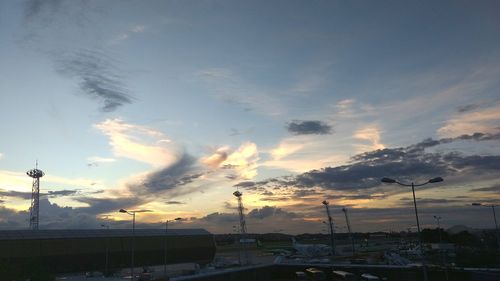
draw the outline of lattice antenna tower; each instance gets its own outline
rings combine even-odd
[[[237,197],[238,203],[238,208],[240,224],[240,232],[243,236],[245,235],[247,231],[246,228],[246,224],[244,214],[244,209],[242,201],[242,193],[237,190],[232,194]]]
[[[38,163],[36,160],[36,165],[35,169],[30,169],[32,170],[27,171],[27,175],[33,178],[32,187],[32,194],[30,212],[29,228],[32,230],[38,230],[39,222],[39,200],[40,188],[39,184],[40,180],[39,179],[44,176],[44,172],[38,169]]]

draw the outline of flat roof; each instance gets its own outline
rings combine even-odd
[[[131,237],[133,234],[132,229],[53,229],[49,230],[0,230],[0,241],[5,240],[19,240],[26,239],[24,240],[37,239],[58,239],[81,238],[115,237]],[[211,233],[204,229],[168,229],[167,234],[169,236],[183,236],[206,235],[211,235]],[[135,237],[165,236],[165,229],[135,229]]]

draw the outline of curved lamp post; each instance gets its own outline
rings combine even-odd
[[[422,241],[419,221],[418,212],[416,201],[415,192],[415,186],[422,186],[431,183],[435,183],[442,182],[444,178],[440,177],[436,177],[431,179],[426,182],[420,184],[416,184],[412,181],[411,184],[403,183],[391,178],[390,178],[385,177],[381,179],[381,182],[386,183],[396,183],[403,186],[411,186],[412,188],[413,197],[415,213],[417,225],[420,249],[422,256],[424,260],[423,264],[424,276],[424,280],[427,281],[427,272],[425,266],[425,261],[424,254],[422,246]]]
[[[128,211],[124,209],[120,209],[119,212],[122,213],[126,213],[133,216],[132,233],[132,240],[131,259],[131,281],[135,280],[134,275],[134,257],[135,239],[135,217],[136,211]]]
[[[492,209],[495,226],[497,242],[497,245],[500,249],[500,234],[499,232],[496,218],[495,207],[499,207],[500,205],[492,204],[476,203],[472,203],[473,207],[474,206],[491,207]]]
[[[182,218],[179,217],[172,220],[166,220],[165,225],[165,235],[164,252],[164,273],[166,277],[167,269],[167,242],[168,228],[168,224],[169,222],[178,221],[182,219]]]

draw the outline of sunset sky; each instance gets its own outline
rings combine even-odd
[[[440,175],[445,181],[416,188],[421,225],[435,228],[434,214],[442,217],[443,226],[464,225],[475,228],[493,228],[491,209],[470,206],[472,202],[500,203],[500,1],[116,1],[2,0],[0,4],[0,229],[28,229],[32,179],[25,174],[37,162],[46,175],[41,179],[40,228],[99,228],[103,222],[117,228],[130,228],[130,216],[116,212],[120,209],[149,211],[136,214],[139,227],[161,227],[165,219],[184,218],[174,226],[181,228],[203,227],[215,233],[229,233],[237,223],[236,198],[231,194],[238,188],[243,194],[248,232],[281,232],[288,233],[325,232],[323,199],[329,200],[338,232],[346,232],[342,207],[348,208],[354,231],[381,231],[414,229],[415,225],[411,188],[380,183],[381,177],[391,177],[407,183],[421,183]]]

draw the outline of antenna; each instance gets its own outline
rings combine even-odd
[[[29,177],[33,178],[32,187],[32,194],[30,212],[29,228],[32,230],[38,230],[39,222],[39,192],[40,194],[39,185],[39,179],[44,176],[44,172],[38,169],[38,161],[36,161],[35,169],[28,170],[26,173]]]

